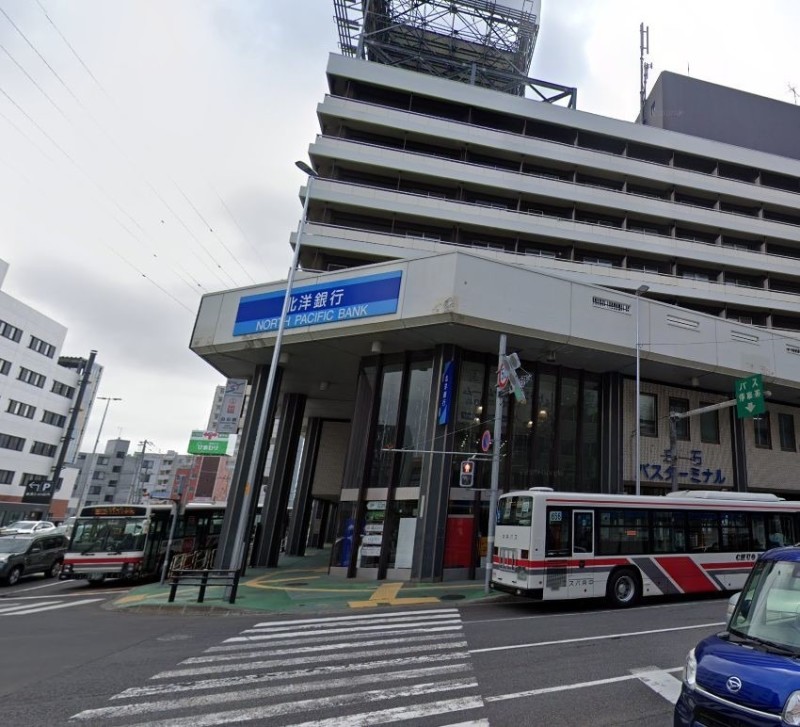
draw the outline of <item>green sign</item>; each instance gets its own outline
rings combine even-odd
[[[758,374],[746,378],[735,380],[735,394],[738,418],[752,418],[764,413],[766,409],[765,405],[762,375]]]
[[[232,454],[235,441],[235,435],[230,435],[226,433],[220,433],[195,430],[192,433],[188,447],[188,454],[212,456],[222,456]]]

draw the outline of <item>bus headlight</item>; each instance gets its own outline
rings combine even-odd
[[[788,698],[783,709],[782,718],[785,723],[789,725],[800,725],[800,691],[794,691]]]
[[[688,653],[684,667],[683,674],[683,681],[685,685],[693,689],[696,683],[697,662],[695,656],[695,650],[691,649]]]

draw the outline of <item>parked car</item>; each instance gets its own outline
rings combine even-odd
[[[688,727],[696,725],[747,725],[751,727],[789,725],[800,725],[800,546],[775,548],[760,554],[741,592],[731,597],[729,604],[733,609],[724,631],[701,640],[688,654],[684,668],[682,689],[674,711],[674,727]]]
[[[37,534],[51,531],[55,531],[56,527],[54,523],[47,521],[25,520],[20,520],[0,529],[0,535],[17,534]]]
[[[0,536],[0,580],[7,585],[15,585],[22,576],[35,573],[44,573],[47,578],[58,576],[63,566],[63,561],[68,543],[67,538],[62,534],[46,533],[42,534],[19,534]]]

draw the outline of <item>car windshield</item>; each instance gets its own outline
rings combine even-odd
[[[766,560],[757,562],[737,603],[729,624],[729,629],[732,634],[790,649],[800,654],[800,562]]]
[[[31,538],[0,537],[0,553],[19,553],[24,552],[31,541]]]
[[[128,517],[118,518],[78,518],[73,526],[70,550],[83,552],[100,551],[111,552],[140,551],[144,549],[145,533],[145,517],[132,518]]]

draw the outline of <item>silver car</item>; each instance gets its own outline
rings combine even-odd
[[[55,531],[56,527],[54,523],[48,521],[28,520],[20,520],[0,529],[0,535],[17,534],[25,534],[29,535],[38,534]]]

